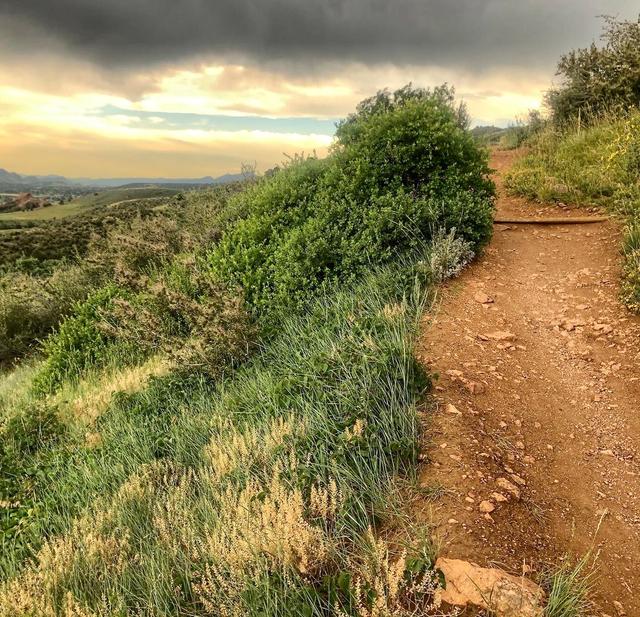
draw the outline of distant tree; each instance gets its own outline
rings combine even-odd
[[[277,165],[269,169],[264,172],[264,177],[269,178],[276,174],[281,168]]]
[[[255,178],[257,174],[257,161],[242,161],[241,166],[240,174],[244,180],[249,180]]]
[[[562,56],[558,64],[557,74],[563,77],[560,86],[549,91],[546,96],[546,102],[556,123],[562,123],[575,118],[580,114],[585,119],[606,111],[617,111],[640,106],[640,16],[636,21],[619,20],[610,16],[604,16],[603,46],[599,46],[594,43],[588,48],[573,50]]]
[[[529,109],[528,116],[526,122],[528,129],[529,134],[534,134],[539,132],[545,127],[546,121],[543,117],[541,111],[537,109]]]

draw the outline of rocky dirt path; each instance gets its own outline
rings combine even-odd
[[[426,317],[418,355],[431,371],[440,374],[436,392],[439,409],[426,412],[421,483],[441,496],[417,503],[415,515],[433,521],[442,543],[441,555],[534,576],[549,563],[555,564],[566,555],[582,556],[591,549],[597,558],[598,576],[595,586],[593,614],[640,616],[640,337],[640,319],[630,315],[618,302],[620,266],[620,229],[614,222],[585,225],[496,225],[494,238],[483,257],[444,290],[437,308]],[[584,216],[585,210],[537,205],[504,196],[499,178],[518,154],[498,151],[492,161],[501,195],[498,204],[498,215]]]

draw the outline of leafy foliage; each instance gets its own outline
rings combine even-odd
[[[558,74],[562,76],[563,82],[559,88],[550,90],[546,98],[547,104],[551,110],[554,120],[558,123],[565,123],[576,118],[579,113],[586,119],[608,112],[616,112],[640,106],[640,18],[634,21],[620,20],[613,17],[605,17],[605,25],[603,35],[604,45],[600,48],[594,43],[588,48],[574,50],[562,56],[558,66]]]
[[[55,391],[65,379],[77,378],[90,366],[103,365],[108,361],[110,354],[110,344],[113,340],[99,329],[98,325],[102,309],[109,305],[123,291],[113,285],[109,285],[96,291],[83,302],[78,304],[73,316],[66,319],[55,334],[46,339],[43,351],[46,359],[41,371],[35,381],[35,390],[47,393]],[[128,352],[136,353],[132,348]]]
[[[50,333],[64,315],[70,313],[77,302],[84,300],[88,293],[100,284],[102,277],[99,269],[87,263],[77,264],[59,263],[52,273],[46,274],[46,264],[39,270],[38,262],[34,263],[30,260],[22,260],[21,264],[26,272],[10,272],[0,277],[0,363],[11,361],[27,353],[38,339],[43,339]]]
[[[455,235],[456,231],[454,227],[449,233],[444,233],[442,229],[436,233],[433,238],[429,253],[428,264],[428,270],[431,280],[435,283],[440,283],[459,274],[466,265],[470,262],[473,257],[473,253],[470,243]]]
[[[156,282],[147,289],[128,299],[118,298],[102,311],[98,327],[101,332],[146,356],[160,352],[165,354],[181,372],[201,372],[215,379],[245,360],[253,346],[255,337],[255,329],[244,307],[240,293],[232,293],[216,284],[192,263],[180,264],[175,263],[162,272]]]
[[[35,256],[19,257],[4,264],[0,270],[0,355],[0,363],[14,361],[36,350],[38,341],[46,338],[66,315],[72,314],[75,304],[109,281],[137,293],[152,286],[158,272],[166,268],[171,271],[171,262],[185,254],[196,254],[205,246],[211,246],[220,238],[223,225],[233,218],[233,208],[226,208],[227,198],[239,190],[236,185],[196,192],[169,202],[160,210],[142,210],[135,208],[122,212],[117,216],[72,217],[58,224],[72,230],[81,224],[84,236],[82,252],[63,259],[39,258]],[[75,251],[73,242],[68,241],[64,251]],[[47,233],[55,231],[49,225]]]
[[[272,323],[284,311],[302,306],[319,287],[333,281],[347,281],[373,265],[383,263],[428,241],[435,228],[454,228],[478,250],[491,234],[493,184],[489,181],[486,154],[476,146],[470,134],[461,127],[465,124],[464,112],[453,104],[453,92],[445,86],[432,91],[406,87],[394,93],[383,92],[359,104],[358,111],[337,126],[337,140],[331,155],[325,160],[310,159],[295,161],[238,198],[242,202],[243,217],[227,232],[209,258],[214,275],[232,284],[242,286],[256,313]]]

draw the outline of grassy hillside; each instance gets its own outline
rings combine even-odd
[[[560,200],[581,205],[593,204],[605,207],[627,219],[623,248],[625,262],[622,298],[632,310],[640,311],[640,116],[638,94],[640,90],[640,20],[621,20],[611,16],[604,18],[602,45],[573,50],[562,56],[558,64],[559,83],[547,93],[546,102],[551,114],[544,130],[540,125],[526,137],[530,153],[512,171],[507,179],[507,188],[516,194],[543,201]]]
[[[509,129],[488,125],[490,126],[477,126],[472,129],[471,133],[474,138],[479,144],[489,146],[495,146],[499,145]]]
[[[0,573],[0,613],[8,615],[334,615],[407,614],[429,606],[438,580],[427,530],[416,530],[414,543],[400,552],[377,536],[379,527],[392,523],[398,481],[411,483],[416,465],[418,431],[415,405],[430,384],[411,354],[418,321],[435,285],[458,272],[490,238],[494,197],[485,152],[477,149],[448,88],[427,91],[408,88],[367,99],[338,128],[336,146],[327,159],[302,158],[237,195],[215,192],[190,196],[180,209],[168,208],[149,218],[114,226],[88,247],[87,258],[38,275],[37,282],[70,301],[56,313],[59,324],[45,339],[39,355],[0,381]],[[32,294],[0,305],[0,337],[9,345],[30,327],[24,313],[37,316],[52,303],[36,292],[33,275],[12,272]]]
[[[97,194],[85,195],[75,199],[72,203],[76,204],[80,207],[87,207],[106,206],[124,201],[150,199],[169,197],[173,196],[179,193],[180,189],[153,187],[127,187],[102,191]]]
[[[74,215],[59,219],[19,221],[20,227],[14,227],[15,223],[10,219],[11,229],[0,229],[0,268],[10,268],[18,259],[31,258],[38,260],[56,260],[66,258],[74,258],[75,255],[84,253],[92,234],[104,234],[107,228],[116,221],[137,216],[148,216],[157,204],[156,200],[143,200],[138,202],[127,202],[115,206],[99,208],[91,208],[84,212],[77,211]]]
[[[586,128],[576,123],[559,128],[551,125],[528,141],[529,154],[519,161],[507,177],[506,186],[512,193],[543,201],[557,200],[580,205],[598,205],[609,209],[627,219],[623,250],[625,257],[625,282],[623,288],[623,299],[632,310],[640,311],[640,112],[635,111],[625,116],[603,116]]]
[[[147,187],[135,188],[110,189],[96,194],[84,195],[64,204],[54,204],[47,207],[25,212],[10,212],[0,213],[0,224],[9,225],[10,221],[32,222],[63,218],[87,212],[91,208],[107,206],[125,201],[159,199],[173,196],[180,192],[176,189]]]

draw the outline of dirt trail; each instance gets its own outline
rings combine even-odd
[[[429,369],[440,374],[436,394],[439,405],[435,414],[425,412],[426,431],[423,451],[422,486],[445,489],[439,498],[418,503],[416,516],[433,519],[442,542],[442,555],[501,567],[513,573],[535,572],[568,554],[582,555],[591,548],[598,554],[599,573],[595,595],[598,615],[619,615],[613,601],[622,603],[628,617],[640,616],[640,323],[619,304],[620,228],[613,222],[597,224],[556,226],[496,225],[494,238],[483,257],[444,290],[439,307],[426,317],[418,354]],[[498,202],[499,216],[584,216],[584,210],[537,205],[503,195],[500,176],[518,155],[512,152],[496,152],[492,161],[501,195]]]

